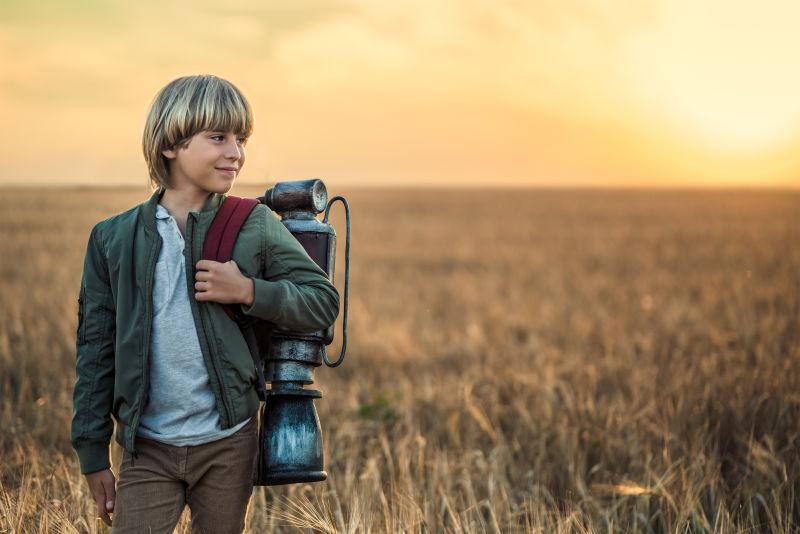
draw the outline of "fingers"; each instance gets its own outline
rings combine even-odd
[[[215,261],[211,260],[201,260],[197,262],[195,266],[197,270],[209,270],[219,263]]]
[[[223,262],[219,262],[212,260],[199,260],[195,266],[197,270],[212,270],[215,268],[224,264]],[[224,263],[232,263],[233,265],[237,265],[234,260],[230,260]]]
[[[223,274],[219,272],[217,267],[212,267],[208,270],[198,271],[195,274],[195,278],[197,282],[208,282]],[[221,263],[217,265],[222,265]]]
[[[201,291],[205,291],[209,290],[211,285],[210,282],[206,281],[197,281],[194,286],[196,290]]]
[[[107,505],[108,499],[103,486],[101,486],[95,494],[95,501],[97,508],[97,515],[106,525],[111,526],[112,522],[107,509]]]
[[[111,526],[112,522],[110,515],[114,510],[116,498],[115,485],[115,478],[113,473],[109,468],[103,471],[86,475],[90,490],[97,507],[97,515],[106,525]]]
[[[208,271],[197,271],[195,275],[196,281],[194,285],[196,291],[195,296],[197,301],[203,300],[202,298],[198,298],[200,295],[210,290],[211,288],[211,280],[213,276],[212,272]],[[198,262],[198,266],[202,263],[208,260],[201,260],[201,262]],[[212,263],[217,263],[215,262],[209,262]]]
[[[195,266],[199,269],[195,274],[194,294],[196,301],[210,301],[224,304],[238,302],[243,292],[241,288],[244,283],[253,284],[242,275],[237,263],[233,260],[223,263],[207,260],[200,260]]]
[[[224,264],[208,260],[201,260],[196,265],[198,269],[205,268],[205,270],[198,270],[195,274],[196,281],[194,285],[195,289],[200,292],[209,291],[212,287],[215,281],[223,282],[231,277],[231,267],[238,271],[238,266],[234,260],[230,260]]]
[[[115,484],[115,479],[112,473],[110,477],[103,480],[103,486],[105,493],[105,507],[106,511],[110,513],[114,511],[115,503],[116,499]]]
[[[226,268],[222,266],[234,267],[238,271],[238,264],[233,260],[223,263],[210,260],[201,260],[196,263],[196,277],[203,276],[209,276],[221,268]]]
[[[110,526],[112,525],[112,521],[107,511],[103,508],[106,508],[98,502],[98,510],[97,515],[106,525]]]

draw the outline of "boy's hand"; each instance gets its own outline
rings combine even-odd
[[[195,286],[196,291],[195,295],[196,301],[211,301],[223,304],[236,304],[240,303],[250,306],[254,300],[254,284],[252,279],[245,276],[241,273],[235,261],[231,260],[225,263],[208,260],[200,260],[196,265],[197,272]]]
[[[97,506],[98,517],[101,518],[106,525],[111,526],[113,522],[108,514],[113,513],[116,498],[115,489],[115,476],[109,468],[105,470],[87,474],[85,476],[93,498]]]

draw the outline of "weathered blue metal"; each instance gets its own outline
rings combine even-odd
[[[320,422],[312,400],[323,395],[317,390],[285,388],[276,388],[273,383],[273,387],[268,392],[263,414],[267,423],[266,430],[262,437],[259,472],[266,486],[304,482],[324,481],[328,475],[323,469],[323,446]]]

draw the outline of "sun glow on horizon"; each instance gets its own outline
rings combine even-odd
[[[799,41],[795,23],[800,17],[800,4],[780,2],[757,4],[710,0],[700,3],[666,2],[659,4],[658,18],[661,23],[629,39],[625,53],[634,68],[629,70],[631,83],[642,96],[657,106],[661,105],[664,120],[685,128],[719,150],[750,153],[777,148],[800,137],[800,66],[796,52]]]
[[[147,183],[139,145],[146,109],[158,88],[179,75],[211,72],[233,81],[248,95],[256,114],[256,127],[241,178],[243,182],[323,176],[342,184],[413,184],[636,185],[800,185],[800,63],[795,52],[800,46],[800,3],[772,0],[759,4],[680,0],[623,0],[609,5],[575,0],[534,4],[503,1],[491,5],[457,0],[411,0],[397,5],[376,0],[350,0],[334,4],[319,0],[264,4],[241,0],[221,10],[208,0],[165,6],[150,0],[134,4],[108,3],[69,9],[52,0],[37,5],[13,1],[0,6],[0,107],[6,128],[0,130],[0,158],[7,162],[0,174],[0,183],[52,182],[54,176],[66,183]]]

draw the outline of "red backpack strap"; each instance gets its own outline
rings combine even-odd
[[[218,210],[204,239],[202,258],[224,263],[230,260],[233,248],[237,237],[242,226],[252,211],[260,203],[256,199],[227,196]],[[231,319],[236,320],[238,306],[228,305],[223,305],[225,311]]]
[[[202,258],[225,263],[230,260],[234,244],[242,226],[252,211],[259,202],[255,199],[226,196],[218,210],[204,240]],[[266,401],[266,384],[257,340],[252,321],[240,311],[240,305],[223,304],[222,306],[227,315],[238,324],[242,332],[252,358],[257,373],[258,383],[256,390],[260,401]]]
[[[225,263],[230,260],[233,247],[241,227],[259,202],[255,199],[227,196],[218,210],[205,238],[203,248],[203,258]]]

